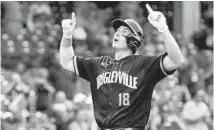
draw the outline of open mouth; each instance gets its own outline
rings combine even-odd
[[[120,41],[116,38],[114,38],[114,41],[117,41],[115,42]]]

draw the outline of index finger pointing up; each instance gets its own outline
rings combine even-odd
[[[76,17],[74,12],[72,12],[72,20],[75,21],[76,21]]]
[[[146,3],[146,7],[149,13],[152,13],[153,11],[153,10],[148,3],[147,5]]]

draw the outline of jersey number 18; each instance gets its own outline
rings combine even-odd
[[[129,97],[130,99],[130,94],[128,93],[119,93],[119,106],[129,106],[130,104],[130,102]]]

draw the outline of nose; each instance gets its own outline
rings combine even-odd
[[[116,31],[115,36],[119,36],[119,33],[117,32]]]

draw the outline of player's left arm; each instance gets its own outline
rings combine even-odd
[[[163,65],[163,69],[166,71],[171,71],[179,67],[183,62],[183,56],[179,47],[177,43],[170,32],[167,25],[165,16],[160,12],[158,11],[153,11],[151,7],[147,4],[146,7],[149,13],[148,19],[151,25],[154,26],[163,37],[166,50],[166,51],[168,55],[167,55],[164,57],[162,65]]]

